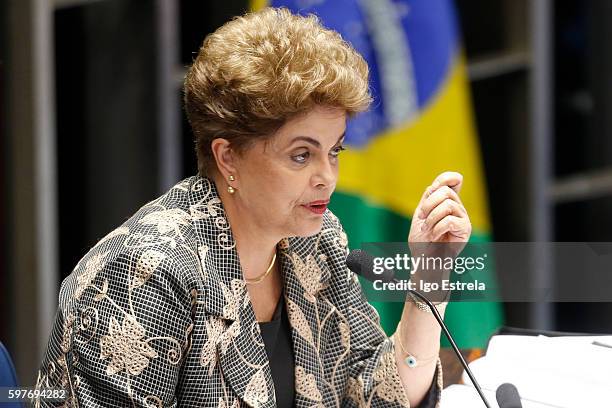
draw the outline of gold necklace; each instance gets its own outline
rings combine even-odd
[[[276,259],[276,250],[271,261],[271,262],[267,270],[261,275],[255,278],[245,278],[246,283],[249,284],[255,284],[259,283],[265,279],[266,277],[270,272],[271,271]]]

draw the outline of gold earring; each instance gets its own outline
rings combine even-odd
[[[235,189],[231,186],[228,186],[227,190],[230,194],[234,194],[235,193]],[[233,175],[229,175],[228,179],[230,180],[228,181],[235,181],[235,177]]]

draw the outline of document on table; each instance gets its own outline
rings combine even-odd
[[[502,335],[492,337],[485,356],[470,363],[470,368],[483,389],[491,396],[488,402],[495,403],[495,392],[498,386],[506,382],[512,383],[516,386],[523,401],[523,406],[573,408],[591,406],[612,406],[612,375],[610,371],[612,364],[612,348],[593,344],[593,341],[606,345],[612,345],[612,336],[574,336],[560,337]],[[468,390],[455,387],[443,392],[443,401],[445,397],[450,402],[442,402],[444,407],[452,407],[456,398],[468,398],[469,394],[477,398],[470,406],[478,406],[479,396],[472,387],[468,376],[465,372],[462,379]]]

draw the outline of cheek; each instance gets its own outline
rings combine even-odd
[[[296,188],[296,183],[289,177],[277,176],[271,177],[267,176],[261,178],[252,191],[252,197],[256,197],[257,204],[261,211],[276,219],[280,216],[285,216],[293,210],[301,201],[302,192]]]
[[[305,194],[305,186],[300,184],[299,180],[289,179],[284,183],[278,183],[270,193],[273,198],[270,203],[275,202],[266,209],[270,217],[278,220],[282,223],[288,223],[293,224],[297,221],[301,220],[304,215],[303,210],[300,206],[307,198],[307,194]]]
[[[279,198],[282,202],[282,204],[286,209],[287,212],[291,212],[297,207],[299,206],[303,199],[303,189],[299,188],[299,184],[295,182],[289,182],[280,187],[278,193]]]
[[[310,177],[306,172],[295,171],[287,168],[281,163],[277,163],[274,159],[270,159],[265,164],[262,160],[255,165],[251,166],[247,171],[250,172],[251,180],[250,196],[255,199],[259,208],[258,211],[263,216],[273,219],[295,217],[301,210],[299,205],[313,196],[308,194]]]

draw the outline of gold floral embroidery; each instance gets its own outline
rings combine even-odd
[[[350,343],[350,329],[348,325],[344,322],[340,322],[339,324],[339,328],[341,336],[341,344],[346,348],[348,348]]]
[[[309,253],[306,257],[306,262],[304,262],[296,252],[292,252],[290,258],[293,264],[295,274],[305,291],[304,296],[307,300],[314,303],[316,300],[315,296],[322,287],[321,281],[322,272],[313,255]]]
[[[237,398],[234,397],[232,401],[231,405],[228,405],[225,400],[221,397],[219,397],[219,399],[218,408],[240,408],[240,404]]]
[[[334,238],[334,243],[341,249],[347,248],[348,244],[348,238],[346,233],[340,228],[337,229],[338,235],[338,237]]]
[[[198,301],[197,300],[198,292],[195,288],[190,291],[190,295],[191,315],[192,323],[188,327],[185,334],[186,338],[185,349],[185,355],[186,357],[191,350],[193,345],[193,332],[195,327],[195,323],[197,310],[197,305]]]
[[[109,233],[96,243],[95,246],[96,247],[109,240],[117,236],[122,235],[128,235],[129,233],[129,228],[127,227],[118,227]]]
[[[190,215],[186,212],[178,208],[171,208],[173,209],[162,210],[153,212],[143,217],[138,222],[142,224],[151,225],[155,226],[160,234],[164,235],[171,232],[175,235],[181,236],[180,229],[181,226],[188,226],[190,222]]]
[[[244,295],[245,287],[245,283],[243,280],[233,279],[231,283],[231,292],[225,285],[221,284],[222,289],[223,293],[226,303],[224,306],[223,311],[223,315],[233,320],[238,320],[238,313],[242,298]],[[244,307],[244,303],[242,306]]]
[[[252,377],[247,385],[244,397],[244,401],[251,406],[256,408],[262,406],[262,404],[268,401],[269,395],[268,397],[267,385],[265,379],[263,370],[259,369]]]
[[[205,199],[194,205],[190,206],[189,210],[193,219],[203,219],[211,217],[216,217],[220,216],[220,213],[223,212],[221,205],[221,200],[218,198],[214,198],[209,200],[205,203]]]
[[[387,402],[392,403],[396,401],[403,406],[409,406],[409,402],[406,397],[404,388],[398,373],[393,348],[382,355],[379,365],[374,372],[373,379],[380,384],[376,384],[376,395]]]
[[[202,276],[204,280],[207,280],[208,276],[207,270],[206,267],[205,260],[209,251],[209,247],[207,245],[203,245],[198,247],[199,263],[199,269]]]
[[[297,366],[295,371],[296,375],[295,384],[296,382],[296,392],[301,395],[311,400],[320,402],[322,399],[322,395],[317,387],[316,380],[313,374],[307,374],[302,366]]]
[[[62,338],[60,346],[62,353],[67,353],[70,351],[71,345],[72,327],[75,320],[75,316],[70,313],[66,318],[63,325]]]
[[[71,393],[72,388],[70,385],[68,366],[66,361],[65,354],[63,354],[56,360],[61,369],[61,376],[59,382],[60,387],[65,390],[67,390],[68,396],[63,402],[62,407],[70,408],[78,406],[77,405],[72,392]]]
[[[278,244],[278,248],[282,250],[287,250],[289,247],[289,242],[288,238],[283,238]]]
[[[109,328],[109,334],[102,337],[100,341],[101,353],[100,358],[104,360],[111,359],[106,371],[109,376],[125,370],[132,375],[139,375],[149,364],[149,359],[158,357],[157,352],[144,341],[142,340],[145,335],[145,329],[131,316],[126,316],[121,326],[114,317],[110,317]]]
[[[359,406],[364,406],[365,402],[363,398],[363,391],[364,387],[363,378],[359,375],[357,379],[350,377],[348,378],[347,391],[347,396],[355,402]]]
[[[157,396],[153,395],[149,395],[145,397],[144,402],[144,406],[154,408],[152,407],[163,408],[163,401]]]
[[[60,347],[61,352],[55,361],[51,361],[48,365],[45,373],[39,369],[35,389],[38,390],[42,388],[59,388],[66,390],[67,396],[60,407],[70,408],[78,406],[74,395],[74,389],[78,388],[80,381],[78,376],[74,374],[71,384],[66,355],[70,351],[72,344],[72,330],[76,317],[70,312],[63,322],[62,337]],[[40,397],[33,397],[31,401],[34,407],[38,408],[42,405]],[[77,362],[77,355],[73,353],[73,363]]]
[[[187,192],[189,191],[188,186],[189,188],[190,181],[186,179],[180,182],[173,186],[171,190],[174,189],[175,189],[179,190],[183,192]]]
[[[223,332],[224,328],[224,323],[219,319],[211,316],[205,323],[207,336],[207,340],[201,350],[200,359],[200,364],[204,367],[208,367],[208,375],[211,375],[217,360],[216,347]]]
[[[231,343],[240,333],[241,329],[240,320],[236,320],[221,334],[221,351],[224,355],[228,348]]]
[[[164,253],[154,250],[149,249],[142,254],[139,258],[136,266],[135,275],[131,283],[132,287],[137,287],[141,286],[151,277],[158,266],[166,257]]]
[[[77,276],[77,286],[75,290],[74,297],[79,300],[80,298],[87,287],[92,283],[96,276],[98,272],[102,270],[106,266],[105,258],[109,252],[105,252],[104,254],[100,253],[91,256],[87,261],[85,266],[84,271]]]
[[[308,343],[312,345],[314,344],[313,335],[311,329],[305,316],[299,306],[297,305],[291,300],[287,297],[287,303],[289,315],[291,316],[291,321],[292,325],[296,330],[301,337],[305,339]]]

